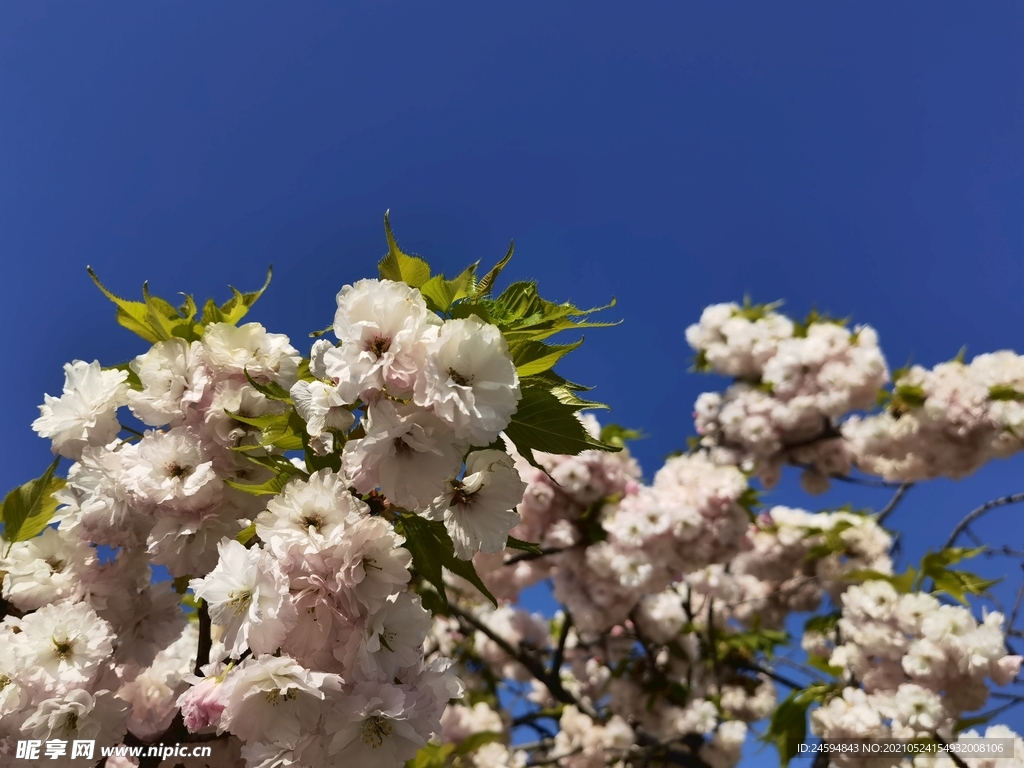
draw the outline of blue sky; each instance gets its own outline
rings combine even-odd
[[[384,247],[380,215],[389,207],[400,244],[450,272],[478,259],[496,261],[515,237],[512,278],[539,277],[544,295],[591,306],[617,296],[617,328],[593,330],[563,370],[613,406],[611,418],[650,435],[635,448],[649,474],[691,434],[691,402],[715,381],[691,374],[682,331],[709,301],[782,299],[799,316],[814,307],[876,326],[891,366],[947,360],[966,344],[970,353],[1021,347],[1024,197],[1024,7],[1014,3],[592,3],[321,3],[5,4],[0,9],[0,241],[4,375],[0,427],[6,439],[0,486],[6,489],[43,471],[50,451],[28,428],[44,391],[59,392],[62,363],[73,358],[119,363],[142,351],[142,342],[113,324],[113,311],[84,273],[89,263],[116,293],[136,295],[147,278],[155,293],[226,297],[226,284],[255,288],[272,262],[275,283],[251,316],[307,348],[306,332],[328,325],[339,286],[372,273]],[[915,489],[895,517],[913,557],[940,543],[958,518],[987,498],[1023,490],[1020,458],[990,466],[971,479]],[[997,542],[1024,546],[1024,509],[1007,508],[980,529]],[[816,508],[824,504],[785,484],[769,500]],[[884,491],[858,492],[852,498],[882,506]],[[995,560],[981,564],[990,573],[1007,567]]]

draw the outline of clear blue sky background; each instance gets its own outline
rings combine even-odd
[[[0,484],[5,489],[40,473],[49,460],[49,448],[28,429],[44,391],[59,393],[62,363],[73,358],[119,363],[142,351],[143,343],[113,323],[113,311],[85,276],[88,263],[119,293],[135,296],[147,278],[154,292],[225,296],[227,283],[255,288],[272,262],[276,280],[252,316],[307,349],[306,332],[329,324],[338,287],[373,272],[384,246],[380,214],[390,207],[400,243],[451,272],[476,259],[497,260],[514,236],[518,250],[507,275],[540,278],[545,295],[592,306],[617,296],[619,327],[592,331],[564,371],[614,407],[611,417],[651,435],[635,448],[649,474],[691,434],[691,402],[714,381],[691,374],[682,331],[709,301],[782,299],[799,315],[812,306],[876,326],[891,365],[948,360],[965,343],[971,352],[1022,347],[1024,160],[1024,9],[1019,3],[588,3],[8,3],[0,7],[0,310],[4,448]],[[988,467],[971,480],[915,489],[893,521],[906,527],[910,556],[940,543],[959,516],[987,498],[1023,490],[1022,457]],[[1024,509],[1007,508],[981,528],[996,542],[1024,546]],[[884,504],[885,493],[842,490],[828,500]],[[770,501],[819,508],[788,482]],[[979,568],[996,573],[1007,565],[990,559]],[[1024,717],[1006,717],[1020,731]]]

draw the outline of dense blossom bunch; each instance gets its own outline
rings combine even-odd
[[[722,393],[704,393],[695,404],[696,430],[717,461],[739,466],[758,475],[767,486],[774,485],[784,462],[808,465],[805,483],[811,490],[827,485],[827,476],[848,474],[852,462],[836,428],[838,419],[849,412],[873,407],[879,388],[888,381],[889,373],[874,330],[867,325],[851,330],[840,323],[813,316],[804,324],[796,324],[770,307],[744,307],[734,304],[716,304],[705,309],[699,322],[686,330],[688,344],[698,353],[698,367],[737,379]]]
[[[896,738],[954,742],[978,735],[964,728],[989,700],[992,687],[1016,683],[1022,661],[1007,645],[1008,622],[1000,612],[973,614],[968,604],[993,584],[953,566],[979,551],[945,547],[900,575],[883,514],[761,505],[758,487],[771,488],[787,463],[804,467],[804,488],[814,493],[855,470],[902,482],[966,475],[988,460],[1020,451],[1024,369],[1011,351],[896,373],[893,387],[874,331],[814,316],[798,324],[770,306],[714,304],[685,332],[700,369],[733,378],[724,392],[700,395],[691,452],[672,455],[647,481],[626,445],[637,433],[581,415],[583,389],[551,370],[577,343],[549,344],[555,333],[596,325],[587,310],[543,300],[532,282],[492,290],[509,256],[481,278],[473,265],[451,281],[399,249],[386,222],[389,249],[376,278],[345,285],[337,295],[330,340],[319,335],[306,358],[283,336],[242,318],[263,290],[199,309],[190,296],[179,309],[145,292],[143,303],[114,297],[120,322],[152,345],[124,366],[69,362],[61,396],[47,395],[33,426],[59,457],[44,475],[11,492],[0,507],[0,764],[78,766],[67,745],[90,738],[100,745],[210,744],[213,757],[179,759],[184,768],[462,768],[736,767],[753,732],[774,743],[784,765],[809,732],[819,738]],[[1024,764],[1024,741],[1004,726],[989,725],[985,736],[1013,740],[1014,761],[896,756],[900,768],[1006,768]],[[546,581],[560,609],[546,616],[518,603],[525,590]],[[796,656],[778,654],[799,614],[809,614]],[[156,768],[159,757],[107,757],[106,768]],[[836,756],[835,768],[858,768],[864,761]],[[38,742],[47,752],[22,756],[24,745]]]
[[[810,716],[814,733],[825,738],[917,738],[937,735],[946,740],[953,739],[956,722],[966,712],[978,710],[989,699],[988,678],[998,685],[1008,685],[1020,671],[1022,657],[1006,652],[1003,614],[990,612],[980,624],[964,606],[941,604],[933,595],[921,592],[900,593],[885,580],[872,580],[848,589],[842,596],[843,611],[831,638],[805,638],[805,643],[814,650],[830,651],[829,664],[843,671],[845,679],[856,682],[837,692]]]
[[[862,418],[852,417],[843,427],[843,434],[860,470],[892,480],[913,481],[944,477],[959,478],[969,474],[991,459],[1008,457],[1024,448],[1024,360],[1009,350],[975,356],[969,364],[956,360],[940,364],[929,370],[915,365],[896,379],[892,401],[883,413]]]
[[[891,574],[892,564],[889,554],[893,539],[871,516],[841,511],[815,513],[783,507],[773,507],[761,513],[750,531],[751,547],[731,560],[727,570],[723,564],[713,565],[691,576],[688,581],[693,590],[721,601],[742,625],[781,628],[790,614],[817,610],[826,595],[836,600],[849,583],[844,577],[856,571],[866,570]]]

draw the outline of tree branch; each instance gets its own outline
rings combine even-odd
[[[449,602],[448,612],[464,623],[483,633],[509,656],[527,669],[535,678],[546,686],[553,697],[560,702],[573,705],[600,724],[601,719],[593,709],[579,700],[564,688],[559,675],[549,673],[539,659],[521,649],[517,649],[474,616]]]
[[[896,491],[890,500],[886,505],[879,513],[875,521],[880,525],[893,513],[906,494],[914,485],[914,483],[908,482],[901,485]]]
[[[1024,492],[1014,494],[994,499],[983,504],[972,511],[957,524],[944,546],[944,548],[952,547],[961,534],[965,532],[970,525],[989,511],[996,508],[1024,501]]]
[[[548,548],[541,548],[539,553],[535,552],[526,552],[515,555],[502,563],[502,566],[509,566],[521,562],[534,560],[543,557],[560,553],[566,551],[570,547],[550,547]]]
[[[563,620],[558,641],[552,661],[551,668],[551,674],[555,676],[560,676],[560,672],[564,659],[565,648],[569,633],[572,626],[572,619],[567,610],[563,608]]]
[[[202,600],[198,608],[199,628],[199,635],[197,651],[197,656],[194,671],[195,676],[203,676],[202,667],[206,666],[209,662],[209,658],[212,646],[211,627],[211,623],[207,601]]]

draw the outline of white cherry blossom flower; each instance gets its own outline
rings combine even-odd
[[[85,447],[105,445],[115,438],[120,430],[116,409],[127,403],[127,372],[120,370],[102,370],[98,361],[90,363],[75,361],[64,366],[65,380],[63,394],[58,399],[46,394],[44,404],[39,407],[40,415],[31,426],[41,437],[52,439],[53,452],[74,460],[79,459]]]
[[[430,519],[443,519],[453,542],[456,555],[463,559],[471,559],[476,552],[497,553],[505,548],[509,531],[520,523],[520,516],[514,509],[522,501],[526,485],[521,479],[512,459],[506,452],[495,450],[472,451],[467,457],[465,474],[462,479],[450,481],[448,490],[433,502],[426,514]]]
[[[258,547],[247,549],[236,540],[223,540],[218,547],[219,562],[212,572],[203,579],[193,579],[189,584],[197,597],[208,601],[211,622],[224,628],[222,639],[227,650],[236,657],[249,647],[256,653],[271,653],[279,647],[289,629],[296,622],[296,610],[289,597],[288,582],[276,562]]]
[[[485,323],[474,315],[464,319],[450,320],[441,327],[436,340],[430,342],[422,374],[416,381],[415,403],[429,409],[453,426],[458,437],[468,440],[474,445],[483,446],[490,444],[509,423],[521,396],[518,376],[504,337],[496,326]]]

